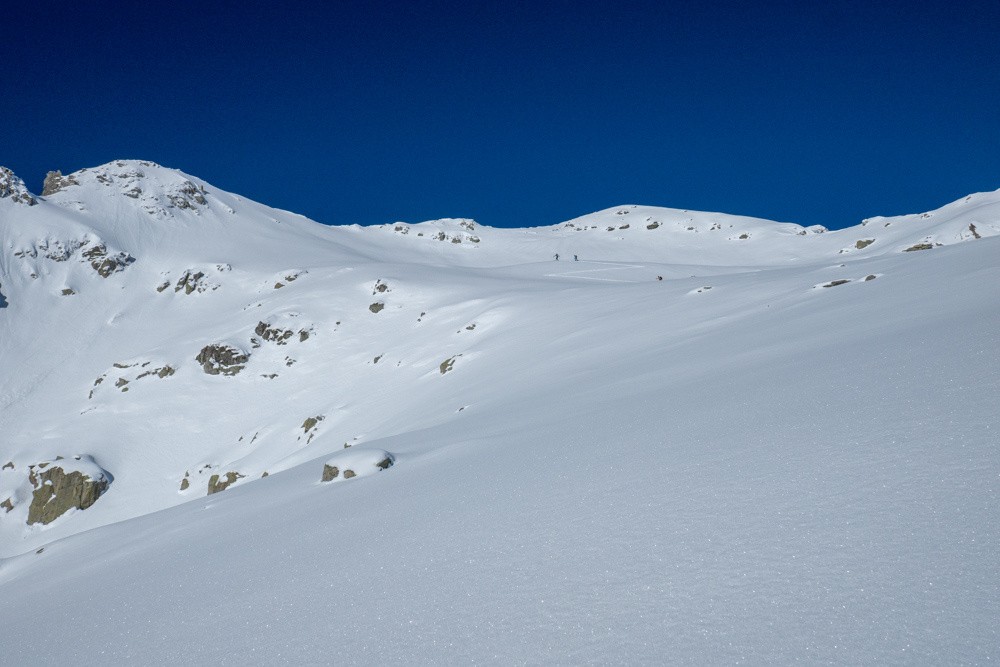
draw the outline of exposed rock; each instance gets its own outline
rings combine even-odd
[[[250,355],[241,349],[225,344],[212,344],[204,347],[196,357],[196,361],[201,364],[205,373],[211,375],[225,375],[230,376],[235,375],[244,369]]]
[[[869,281],[874,280],[878,277],[874,274],[868,274],[864,279],[864,281]]]
[[[211,476],[208,483],[208,490],[207,495],[211,495],[215,493],[223,491],[231,485],[238,479],[245,477],[245,476],[237,472],[227,472],[224,479],[220,479],[220,475],[216,474]]]
[[[190,294],[196,291],[200,293],[205,292],[209,287],[203,280],[205,276],[204,272],[196,271],[190,269],[185,271],[183,275],[177,281],[174,291],[179,292],[183,290],[185,294]],[[212,287],[213,290],[218,287]]]
[[[72,509],[85,510],[94,504],[110,485],[111,476],[91,462],[74,461],[67,473],[62,465],[51,465],[47,462],[29,466],[29,480],[34,487],[33,498],[28,510],[27,524],[48,524]]]
[[[286,286],[287,283],[293,282],[303,275],[308,273],[308,271],[304,269],[299,269],[286,272],[281,277],[274,285],[274,289],[280,289]]]
[[[37,200],[30,193],[22,180],[18,177],[9,169],[5,167],[0,167],[0,199],[8,198],[15,203],[31,206],[37,204]]]
[[[384,293],[389,291],[389,287],[387,283],[380,280],[380,279],[376,281],[372,294],[375,295],[379,293]]]
[[[183,478],[180,484],[180,491],[184,491],[188,489],[190,486],[189,480],[186,476],[185,478]]]
[[[31,247],[15,251],[13,255],[19,258],[35,258],[41,256],[47,259],[58,262],[67,261],[79,249],[89,244],[90,240],[86,238],[66,241],[46,238],[36,241]]]
[[[347,448],[339,453],[332,456],[324,465],[320,482],[328,482],[366,476],[386,470],[395,463],[395,456],[384,450],[378,449]]]
[[[838,279],[840,280],[835,280],[828,283],[822,285],[822,287],[827,288],[842,285],[851,282],[850,280],[846,279]]]
[[[649,230],[652,230],[657,228],[660,226],[659,222],[653,222],[649,224],[645,227]]]
[[[875,242],[875,239],[861,239],[856,242],[855,247],[857,249],[863,249]]]
[[[7,498],[7,499],[0,503],[0,508],[3,508],[5,511],[5,513],[8,513],[14,509],[13,503],[11,498]]]
[[[904,252],[908,252],[925,250],[933,248],[933,245],[929,243],[919,243],[921,244],[916,244],[910,247],[905,249]]]
[[[49,171],[44,179],[42,196],[48,196],[60,191],[72,185],[80,185],[73,175],[63,176],[59,170],[54,171]]]
[[[260,321],[255,329],[255,333],[264,340],[281,345],[286,344],[288,339],[294,335],[294,331],[289,329],[283,329],[279,327],[273,326],[264,321]]]
[[[321,421],[325,419],[325,415],[316,415],[318,416],[306,418],[302,425],[303,430],[306,434],[311,430]]]
[[[135,258],[127,253],[121,252],[114,254],[109,254],[106,247],[103,243],[99,243],[82,253],[83,257],[90,261],[91,266],[102,278],[107,278],[113,274],[122,271],[128,266],[135,262]]]
[[[15,467],[14,463],[11,461],[9,461],[3,465],[2,470],[11,469],[13,470]]]
[[[75,295],[76,293],[73,289],[69,288],[65,288],[61,290],[61,294],[64,296]]]
[[[373,313],[378,313],[385,308],[385,304],[382,302],[373,303],[369,306],[369,310]]]
[[[455,361],[457,357],[452,357],[447,359],[440,364],[439,368],[442,375],[453,369]]]
[[[975,225],[970,223],[970,224],[968,228],[969,230],[972,234],[975,239],[980,239],[982,238],[980,234],[979,234]]]
[[[135,377],[137,380],[145,377],[154,375],[162,379],[171,376],[176,372],[174,368],[168,365],[164,365],[166,366],[144,371]]]
[[[174,207],[181,209],[195,209],[197,205],[203,206],[207,205],[207,199],[203,196],[207,193],[204,187],[197,186],[193,183],[189,181],[185,181],[176,188],[175,192],[167,195],[170,202]]]

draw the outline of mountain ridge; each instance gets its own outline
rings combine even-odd
[[[733,216],[629,205],[608,209],[545,228],[494,229],[464,218],[337,229],[227,193],[182,172],[122,160],[78,174],[50,178],[50,195],[0,199],[0,562],[0,642],[11,661],[63,664],[85,652],[113,662],[310,662],[335,646],[342,659],[390,664],[577,661],[696,662],[884,661],[981,662],[995,653],[996,429],[1000,193],[975,194],[926,214],[870,219],[849,230],[827,231]],[[38,643],[38,618],[46,619],[45,648]]]

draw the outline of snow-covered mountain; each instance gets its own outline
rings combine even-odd
[[[126,160],[47,179],[39,196],[8,170],[0,169],[0,591],[0,645],[13,663],[57,663],[84,652],[115,662],[646,662],[819,661],[985,662],[998,654],[998,547],[1000,350],[1000,192],[974,194],[929,213],[866,220],[838,231],[722,214],[625,205],[545,228],[493,229],[463,218],[365,227],[330,227],[226,193],[195,177],[148,162]],[[44,616],[46,636],[31,632]]]

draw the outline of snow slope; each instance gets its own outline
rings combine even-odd
[[[60,190],[32,198],[12,174],[0,208],[0,368],[0,494],[0,588],[0,646],[12,664],[55,664],[85,653],[113,663],[222,662],[464,663],[477,662],[909,662],[986,663],[998,656],[998,369],[1000,192],[977,194],[925,214],[868,220],[834,232],[721,214],[624,205],[548,228],[491,230],[464,219],[335,229],[225,193],[191,176],[147,162],[119,161],[68,176]],[[33,491],[28,466],[81,456],[113,480],[97,501],[46,524],[26,524]],[[324,464],[362,472],[323,484]]]

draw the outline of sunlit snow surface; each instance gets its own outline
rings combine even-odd
[[[116,664],[297,663],[892,663],[987,664],[1000,658],[1000,416],[1000,192],[973,195],[928,214],[879,219],[835,233],[727,215],[625,205],[549,228],[501,231],[458,219],[370,228],[331,228],[227,194],[193,177],[147,163],[122,161],[77,174],[78,182],[30,207],[0,200],[0,369],[0,466],[0,500],[17,496],[14,510],[0,513],[0,663],[62,665],[83,655]],[[88,455],[115,480],[96,504],[44,526],[27,526],[26,466],[73,455]],[[195,357],[210,344],[226,344],[250,356],[236,375],[207,375]],[[388,452],[393,466],[333,483],[319,481],[326,461],[374,464]],[[103,278],[81,254],[99,243],[135,260]],[[241,474],[226,491],[206,496],[210,475]]]

